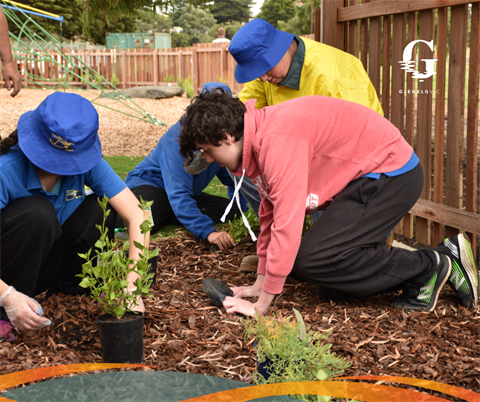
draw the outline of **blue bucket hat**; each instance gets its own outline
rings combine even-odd
[[[215,90],[216,89],[222,89],[228,94],[232,97],[232,93],[230,88],[227,84],[216,82],[207,82],[202,85],[201,92],[203,92],[206,90],[210,91],[210,92]]]
[[[269,71],[278,64],[289,48],[294,38],[293,34],[288,33],[278,30],[263,19],[257,18],[248,23],[239,30],[233,37],[228,49],[236,61],[235,78],[237,82],[242,83],[253,81]]]
[[[98,135],[99,121],[98,114],[90,101],[76,94],[55,92],[47,97],[35,110],[24,113],[19,119],[17,129],[20,149],[33,164],[50,173],[61,175],[75,175],[85,173],[93,168],[102,158],[101,145]]]

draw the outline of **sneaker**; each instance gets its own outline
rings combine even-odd
[[[4,340],[8,342],[11,342],[16,339],[12,332],[12,328],[13,328],[10,322],[5,320],[0,320],[0,340]]]
[[[447,282],[452,288],[460,299],[463,306],[469,308],[476,307],[478,303],[478,289],[479,283],[478,270],[475,262],[475,258],[469,238],[466,234],[462,233],[458,235],[446,239],[438,245],[448,247],[452,255],[452,270]]]
[[[257,272],[258,267],[259,259],[257,255],[251,255],[244,257],[243,260],[242,259],[239,270],[240,272],[253,273]]]
[[[451,261],[449,257],[438,253],[434,251],[437,261],[434,274],[425,282],[421,284],[407,283],[403,290],[403,294],[391,304],[391,307],[396,308],[402,308],[406,310],[423,311],[432,311],[435,307],[440,293],[451,273]]]

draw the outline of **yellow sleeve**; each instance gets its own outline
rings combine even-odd
[[[242,102],[246,102],[248,100],[253,99],[257,100],[256,106],[255,104],[256,109],[260,109],[268,105],[263,83],[258,79],[244,84],[242,91],[239,94],[239,98]]]

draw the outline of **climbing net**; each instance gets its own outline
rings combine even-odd
[[[92,94],[93,98],[89,100],[94,104],[156,125],[165,125],[137,104],[122,91],[89,66],[72,51],[65,47],[52,35],[31,18],[29,14],[37,15],[62,22],[62,17],[36,9],[8,0],[0,0],[0,5],[3,9],[10,28],[10,36],[13,40],[12,49],[20,66],[24,82],[30,87],[42,89],[53,89],[57,91],[82,91]],[[106,99],[115,101],[114,105],[118,103],[118,107],[111,107],[112,102],[102,102]],[[12,25],[17,26],[18,36],[12,32]]]

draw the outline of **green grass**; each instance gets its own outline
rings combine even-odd
[[[104,158],[107,162],[122,179],[125,180],[127,174],[134,169],[135,166],[145,158],[142,156],[137,156],[133,157],[127,156],[104,156]]]

